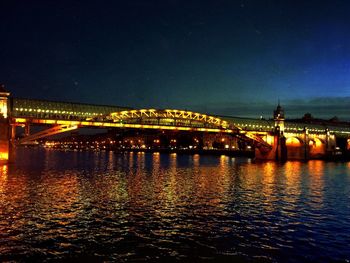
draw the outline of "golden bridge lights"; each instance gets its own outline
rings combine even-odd
[[[8,116],[8,98],[10,95],[10,93],[5,90],[3,85],[1,85],[0,88],[0,117],[5,118],[5,120]]]
[[[162,124],[170,126],[184,126],[195,127],[200,128],[205,124],[216,128],[225,129],[229,128],[228,122],[217,117],[190,111],[171,109],[160,110],[152,109],[143,109],[139,110],[134,110],[115,112],[110,114],[110,116],[104,116],[107,118],[111,118],[115,122],[127,123],[133,120],[143,120],[149,122],[153,120],[158,123],[160,120]],[[180,125],[175,124],[180,121]]]
[[[7,104],[7,100],[4,100],[4,99],[0,97],[0,115],[4,118],[6,119],[8,117]]]
[[[142,133],[152,133],[152,129],[162,133],[166,133],[168,137],[157,142],[150,141],[150,145],[156,145],[175,148],[183,147],[180,142],[172,141],[174,134],[200,134],[212,138],[218,135],[213,141],[202,138],[198,141],[192,140],[188,146],[206,149],[216,148],[225,149],[242,149],[251,150],[250,147],[255,150],[257,158],[266,159],[276,159],[276,152],[293,159],[303,159],[311,157],[324,156],[329,152],[336,150],[336,137],[339,133],[342,137],[346,136],[348,140],[344,150],[350,150],[349,127],[333,127],[327,128],[323,125],[307,125],[305,130],[305,123],[289,122],[285,120],[284,112],[280,104],[275,111],[273,120],[259,120],[231,117],[221,117],[184,110],[170,109],[132,109],[108,106],[86,105],[36,101],[15,99],[11,105],[10,124],[14,127],[18,126],[25,127],[29,125],[43,125],[54,126],[38,134],[33,134],[29,137],[18,141],[20,143],[29,140],[43,138],[58,133],[85,127],[114,128],[129,130],[133,132],[138,129]],[[140,142],[133,141],[133,146],[141,148],[148,148],[147,142]],[[231,143],[231,137],[244,141],[241,145]],[[3,104],[0,113],[6,115]],[[5,151],[2,155],[6,159],[7,155]],[[301,154],[304,150],[308,154]],[[214,141],[218,146],[213,146]]]
[[[7,150],[2,149],[4,150],[0,150],[0,164],[3,163],[7,162],[9,158],[9,151]]]

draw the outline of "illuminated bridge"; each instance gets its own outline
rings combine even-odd
[[[269,120],[221,116],[217,116],[184,110],[172,109],[134,109],[125,107],[96,105],[28,99],[13,98],[4,90],[0,90],[0,133],[0,159],[4,160],[8,159],[8,149],[11,142],[19,144],[25,143],[56,134],[77,129],[83,127],[94,127],[124,129],[137,129],[141,130],[152,129],[168,131],[200,132],[207,135],[208,144],[216,138],[216,134],[234,137],[243,140],[249,140],[253,142],[256,149],[256,157],[263,159],[305,159],[323,156],[327,154],[335,154],[337,149],[337,138],[342,138],[346,140],[346,149],[349,149],[350,125],[309,124],[300,122],[291,122],[284,119],[284,111],[279,105],[274,113],[274,118]],[[25,137],[15,142],[15,133],[18,126],[25,128]],[[30,127],[38,125],[47,126],[43,131],[30,134]]]

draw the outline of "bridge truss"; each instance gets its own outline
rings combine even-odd
[[[115,122],[128,123],[135,123],[133,122],[142,123],[159,124],[173,126],[182,126],[198,128],[199,127],[207,127],[225,129],[231,129],[233,128],[232,124],[231,127],[228,122],[221,119],[217,117],[199,113],[195,112],[181,110],[171,109],[160,110],[154,109],[143,109],[139,110],[134,110],[115,112],[110,114],[110,118]]]
[[[253,131],[248,131],[236,126],[232,123],[218,117],[190,111],[173,109],[141,109],[139,110],[123,110],[93,117],[89,117],[84,120],[75,120],[31,118],[14,118],[15,124],[23,124],[27,123],[36,124],[46,124],[54,126],[48,129],[26,137],[20,140],[19,143],[24,143],[60,133],[76,129],[82,127],[120,128],[143,129],[177,130],[182,131],[188,131],[211,132],[236,135],[243,139],[250,139],[254,141],[257,147],[262,147],[269,150],[272,147]]]

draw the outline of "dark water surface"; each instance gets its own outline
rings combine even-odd
[[[241,158],[172,154],[92,152],[64,152],[41,149],[18,149],[16,162],[6,166],[0,166],[0,260],[31,261],[59,260],[84,261],[144,261],[153,262],[158,260],[205,262],[217,261],[310,262],[349,261],[350,257],[350,163],[334,163],[321,161],[276,163],[272,162],[256,163],[249,159]]]

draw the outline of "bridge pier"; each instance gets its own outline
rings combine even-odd
[[[10,126],[8,114],[8,96],[9,98],[10,93],[6,92],[4,88],[4,86],[0,86],[0,165],[8,163],[10,154]]]
[[[274,110],[273,114],[275,126],[274,130],[272,134],[268,134],[269,138],[266,138],[266,141],[273,147],[270,149],[266,149],[262,147],[256,148],[255,155],[257,159],[267,160],[286,161],[288,156],[286,142],[286,138],[284,134],[285,122],[285,117],[283,108],[280,106],[279,102],[276,110]]]
[[[31,124],[27,123],[26,122],[25,127],[24,133],[25,137],[30,136],[30,125]]]
[[[0,121],[0,165],[5,164],[9,161],[10,144],[9,139],[9,127],[8,120],[3,118],[1,118]]]
[[[267,136],[264,140],[271,145],[271,149],[260,147],[256,149],[256,159],[273,160],[278,160],[282,161],[287,160],[304,160],[324,158],[333,154],[336,148],[336,142],[335,135],[330,133],[329,129],[327,127],[324,133],[316,132],[314,131],[310,133],[308,127],[305,126],[302,131],[285,132],[284,126],[285,126],[284,112],[281,106],[279,104],[274,112],[275,129],[273,133],[267,135]]]
[[[13,147],[15,143],[16,129],[16,125],[12,124],[11,127],[10,142]]]
[[[257,148],[255,150],[255,158],[259,160],[267,160],[286,161],[287,159],[287,154],[286,139],[282,133],[281,134],[277,128],[276,131],[273,135],[266,135],[269,136],[269,140],[272,147],[271,149]]]
[[[308,160],[310,157],[310,147],[309,132],[307,127],[304,127],[303,134],[304,139],[303,152],[303,157],[302,155],[301,159]]]

